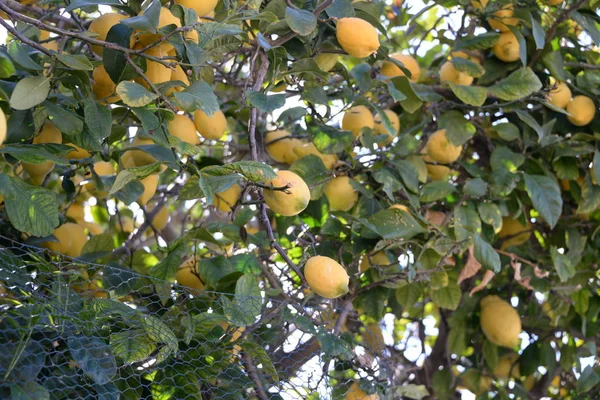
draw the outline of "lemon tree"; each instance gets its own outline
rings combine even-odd
[[[0,337],[0,399],[87,398],[118,399],[454,399],[470,393],[478,398],[596,398],[600,390],[599,340],[600,156],[600,2],[596,0],[202,0],[0,0]]]

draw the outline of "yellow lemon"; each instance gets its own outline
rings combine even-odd
[[[344,50],[349,54],[358,58],[364,58],[369,56],[375,52],[380,46],[378,33],[375,27],[363,19],[350,17],[338,19],[336,36],[339,43]]]
[[[98,176],[111,176],[115,175],[116,172],[114,167],[112,163],[108,162],[100,161],[101,162],[96,162],[93,166],[94,171],[95,171]]]
[[[557,82],[552,90],[548,94],[548,101],[553,105],[559,108],[565,109],[568,105],[571,99],[572,94],[570,89],[566,83],[562,82]]]
[[[337,63],[339,58],[339,54],[331,53],[321,53],[316,55],[314,59],[321,70],[328,72],[334,68]]]
[[[92,91],[96,100],[100,100],[106,103],[112,104],[120,101],[120,96],[116,92],[116,84],[112,80],[106,71],[104,65],[100,65],[95,67],[92,74],[93,80]]]
[[[174,92],[178,92],[183,91],[186,87],[190,85],[189,77],[179,64],[171,71],[171,76],[170,81],[181,81],[184,86],[179,85],[172,88],[168,90],[166,94],[169,95]]]
[[[83,226],[76,223],[67,223],[63,225],[71,237],[71,244],[65,253],[67,255],[71,257],[79,257],[81,254],[83,248],[87,241],[87,235]]]
[[[176,27],[181,27],[181,23],[179,18],[175,17],[168,8],[162,7],[160,12],[159,21],[157,29],[160,29],[169,25],[176,25]],[[159,33],[155,34],[149,33],[138,34],[139,43],[144,47],[156,42],[162,38],[162,35]],[[160,45],[166,47],[167,51],[173,49],[173,47],[169,42],[164,42]],[[140,12],[140,15],[144,13],[144,10]]]
[[[88,28],[89,32],[96,34],[95,38],[102,41],[105,41],[108,33],[111,28],[122,20],[128,18],[128,16],[122,14],[114,13],[107,13],[96,18],[92,19],[92,22]],[[103,55],[103,47],[98,45],[92,45],[92,50],[97,54],[101,56]],[[135,39],[132,35],[130,46],[131,47],[135,41]]]
[[[445,62],[440,69],[439,73],[440,81],[443,82],[450,82],[457,85],[470,86],[473,82],[474,78],[466,73],[457,70],[451,62]]]
[[[320,158],[327,169],[332,169],[338,160],[338,157],[334,154],[324,154],[319,151],[313,143],[306,143],[293,148],[293,151],[299,159],[301,159],[311,154],[316,156]]]
[[[494,12],[493,17],[489,18],[488,21],[491,27],[502,32],[510,32],[510,28],[507,26],[514,26],[518,25],[519,21],[518,19],[513,17],[514,13],[513,4],[507,4],[498,11]]]
[[[596,107],[593,100],[586,96],[580,95],[575,97],[567,104],[566,110],[569,114],[567,118],[573,125],[578,126],[586,126],[594,119],[596,111]]]
[[[493,375],[497,378],[504,380],[511,378],[519,379],[521,375],[518,361],[519,355],[516,353],[510,353],[501,357],[498,361],[496,366],[493,371]]]
[[[394,111],[390,110],[384,110],[384,112],[387,116],[393,128],[393,133],[388,132],[383,123],[381,117],[378,112],[374,118],[374,131],[379,135],[387,135],[386,139],[380,141],[378,144],[387,145],[391,143],[393,139],[398,133],[400,129],[400,120],[398,116]]]
[[[151,174],[145,178],[140,181],[144,187],[144,191],[141,196],[136,201],[141,205],[146,205],[149,200],[153,197],[157,190],[159,177],[158,174]]]
[[[57,253],[66,254],[71,247],[72,239],[69,229],[63,224],[55,229],[53,232],[53,236],[55,237],[57,241],[50,241],[42,243],[41,246],[50,250]]]
[[[138,167],[152,164],[157,161],[152,155],[142,150],[135,149],[123,154],[131,154],[127,157],[131,157],[132,165]],[[131,145],[132,147],[143,146],[154,145],[154,141],[150,139],[136,136]]]
[[[163,205],[161,208],[153,218],[151,222],[152,226],[158,231],[162,231],[167,225],[169,218],[169,210],[167,206]],[[153,210],[148,212],[153,212],[154,208],[153,206]]]
[[[322,256],[313,256],[306,263],[304,271],[305,277],[308,284],[313,291],[322,297],[332,299],[342,296],[348,292],[349,277],[346,271],[341,265],[331,258]]]
[[[242,187],[236,183],[227,189],[221,192],[215,193],[213,200],[214,205],[221,211],[226,212],[230,212],[233,207],[239,200],[242,192]]]
[[[218,140],[227,132],[227,121],[225,116],[222,111],[218,110],[210,117],[201,110],[197,110],[194,114],[194,122],[197,130],[205,139]]]
[[[48,143],[61,144],[63,140],[61,132],[49,121],[47,121],[40,132],[33,140],[32,144],[43,144]]]
[[[410,80],[413,82],[418,82],[421,72],[420,67],[416,59],[409,55],[399,54],[401,53],[397,53],[389,56],[401,62],[407,70],[409,70],[411,74]],[[391,78],[399,76],[405,76],[405,72],[392,62],[386,61],[382,64],[381,73],[382,76]]]
[[[85,218],[85,209],[82,203],[74,202],[69,207],[66,212],[66,216],[71,219],[79,223],[83,223]]]
[[[267,133],[264,138],[265,148],[269,156],[276,162],[286,164],[291,164],[296,161],[299,157],[294,151],[295,148],[303,144],[301,140],[291,137],[291,134],[285,130],[276,130]]]
[[[495,345],[509,348],[513,348],[520,342],[518,337],[521,332],[521,320],[516,310],[507,302],[494,295],[484,297],[481,302],[480,326],[487,339]]]
[[[346,396],[346,400],[379,400],[379,397],[377,393],[369,395],[367,394],[361,389],[360,388],[356,382],[353,382],[349,388],[347,393]]]
[[[275,188],[286,188],[282,190],[278,190],[264,189],[263,194],[266,204],[275,212],[284,216],[294,216],[299,214],[307,207],[310,200],[310,190],[302,178],[291,171],[284,170],[277,172],[277,178],[271,180],[268,184]]]
[[[355,138],[359,136],[362,129],[365,128],[374,128],[374,119],[369,109],[365,106],[359,105],[361,106],[355,106],[346,111],[342,119],[341,126],[342,130],[352,131]]]
[[[175,277],[178,284],[193,289],[196,291],[203,291],[205,286],[201,279],[200,279],[198,275],[199,263],[200,262],[199,258],[192,258],[182,263]]]
[[[158,61],[146,60],[146,71],[145,75],[149,81],[156,85],[162,83],[170,81],[172,76],[173,70]],[[169,56],[168,51],[172,46],[163,42],[159,45],[151,48],[145,51],[145,54],[162,59]],[[139,83],[147,87],[148,87],[147,82],[141,78],[135,78]]]
[[[68,153],[67,152],[66,158],[70,160],[79,160],[91,157],[91,154],[86,150],[78,146],[71,143],[64,143],[70,146],[75,148],[75,150]]]
[[[346,176],[340,176],[333,179],[326,184],[323,191],[329,203],[329,209],[332,211],[348,211],[358,202],[358,192],[352,187],[350,178]]]
[[[199,17],[203,17],[209,14],[214,11],[218,3],[218,0],[176,0],[175,3],[194,10]]]
[[[519,60],[520,56],[520,46],[517,38],[512,32],[508,31],[501,34],[499,39],[493,47],[492,50],[495,56],[500,60],[506,62],[513,62]]]
[[[513,246],[517,246],[527,242],[531,236],[531,224],[529,221],[523,226],[519,220],[509,217],[504,217],[501,230],[499,231],[498,236],[502,240],[502,250]]]
[[[462,150],[462,146],[455,146],[448,140],[445,129],[440,129],[431,135],[428,140],[425,148],[427,154],[433,161],[444,164],[449,164],[455,162],[460,157]]]
[[[383,250],[372,255],[365,254],[362,258],[360,264],[360,272],[364,272],[371,268],[373,265],[386,266],[390,264],[390,262],[385,252]],[[394,207],[396,206],[391,206]]]
[[[31,180],[34,185],[41,185],[44,181],[47,175],[51,172],[55,165],[52,161],[48,161],[40,164],[34,164],[22,163],[23,170],[29,174]]]
[[[168,129],[170,134],[179,138],[184,142],[194,145],[200,144],[200,140],[198,135],[196,129],[194,122],[186,115],[180,114],[176,114],[172,120],[168,122]]]
[[[7,120],[5,115],[2,109],[0,107],[0,146],[6,140],[7,134]]]

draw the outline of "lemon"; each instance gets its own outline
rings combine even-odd
[[[108,103],[111,104],[120,101],[120,96],[116,92],[116,84],[112,80],[106,71],[104,65],[100,65],[95,67],[92,73],[93,83],[92,87],[92,91],[96,100],[100,100],[104,103]]]
[[[334,68],[337,63],[339,58],[339,54],[331,53],[321,53],[316,55],[314,59],[321,70],[328,72]]]
[[[548,94],[548,99],[549,103],[559,108],[565,109],[568,105],[571,99],[572,94],[570,89],[566,83],[562,82],[557,82],[555,86]]]
[[[47,121],[40,132],[33,140],[32,144],[43,144],[48,143],[61,144],[63,140],[61,132],[49,121]]]
[[[184,142],[194,145],[200,144],[200,140],[198,135],[196,129],[194,122],[187,116],[182,114],[176,114],[172,120],[168,122],[168,129],[170,134],[179,138]]]
[[[285,130],[276,130],[267,133],[264,138],[265,147],[268,155],[276,162],[286,164],[291,164],[296,161],[299,157],[295,152],[294,149],[304,144],[299,139],[291,137],[291,134]]]
[[[484,375],[480,371],[473,369],[468,369],[462,376],[462,383],[465,388],[477,395],[482,394],[490,390],[492,383],[492,378],[488,376]]]
[[[150,154],[142,150],[135,149],[125,153],[130,155],[133,166],[137,166],[137,167],[149,165],[155,163],[156,159]],[[133,147],[154,145],[154,141],[150,139],[136,136],[130,145]]]
[[[203,17],[209,14],[214,11],[218,3],[218,0],[176,0],[175,3],[194,10],[199,17]]]
[[[482,330],[489,341],[498,346],[513,348],[519,343],[519,335],[521,332],[521,321],[519,316],[515,309],[507,302],[494,295],[485,297],[481,301],[481,306],[480,323]]]
[[[354,381],[349,388],[347,393],[346,396],[346,400],[379,400],[379,396],[375,393],[370,395],[366,394],[363,390],[359,388],[358,384]]]
[[[586,96],[580,95],[575,97],[567,104],[566,110],[569,114],[567,118],[573,125],[578,126],[586,126],[594,119],[596,111],[596,107],[593,100]]]
[[[210,117],[201,110],[197,110],[194,114],[194,121],[197,131],[206,139],[218,140],[227,132],[227,121],[225,116],[221,110],[218,110]]]
[[[324,193],[329,203],[329,209],[332,211],[348,211],[358,202],[358,193],[351,185],[351,179],[346,176],[339,176],[328,182],[324,188]]]
[[[401,62],[407,70],[409,70],[411,74],[410,80],[413,82],[418,82],[421,73],[420,67],[416,59],[409,55],[399,54],[401,53],[391,54],[390,58],[391,57]],[[406,76],[403,70],[393,63],[388,61],[386,61],[382,64],[381,73],[382,76],[391,78],[399,76]]]
[[[6,140],[7,134],[7,120],[5,115],[2,109],[0,107],[0,146]]]
[[[105,41],[108,33],[111,28],[122,20],[128,18],[128,16],[122,14],[114,13],[107,13],[96,18],[92,19],[92,22],[88,28],[89,32],[96,34],[95,38],[102,41]],[[91,45],[92,49],[97,55],[102,56],[103,54],[103,47],[98,45]],[[132,36],[130,40],[130,48],[135,41],[135,37]],[[43,40],[41,36],[39,40]]]
[[[462,146],[457,146],[450,143],[447,137],[445,128],[433,133],[429,138],[425,147],[427,155],[434,161],[443,164],[449,164],[455,162],[460,157],[462,150]]]
[[[334,154],[324,154],[320,152],[313,143],[306,143],[293,148],[293,151],[299,159],[301,159],[311,154],[316,156],[320,158],[327,169],[332,169],[335,165],[339,158]]]
[[[348,292],[349,277],[346,271],[341,265],[331,258],[322,256],[313,256],[306,263],[304,271],[305,277],[308,284],[313,291],[322,297],[332,299],[342,296]]]
[[[159,62],[150,60],[146,60],[146,70],[145,75],[154,85],[170,81],[173,72],[174,71],[167,66]],[[162,59],[169,56],[168,52],[173,46],[164,42],[159,45],[151,48],[145,51],[145,54]],[[137,78],[136,80],[145,87],[148,87],[147,81],[141,78]]]
[[[176,27],[181,27],[181,23],[179,19],[173,15],[169,9],[165,7],[161,7],[157,29],[160,29],[169,25],[176,25]],[[163,36],[159,33],[154,34],[152,33],[145,33],[137,35],[140,44],[144,47],[159,41]],[[173,45],[165,41],[159,45],[164,47],[166,51],[173,49]],[[138,15],[142,15],[146,10],[142,10]]]
[[[495,368],[494,367],[493,375],[497,378],[504,380],[511,378],[519,379],[521,375],[518,361],[519,355],[516,353],[510,353],[500,357]]]
[[[177,65],[171,72],[171,76],[170,81],[179,81],[183,83],[183,86],[179,85],[172,88],[165,93],[170,96],[173,92],[179,92],[184,91],[186,87],[190,85],[190,82],[188,76],[181,66]]]
[[[379,49],[380,44],[377,30],[368,22],[362,19],[350,17],[351,18],[340,18],[337,24],[337,39],[342,48],[349,54],[358,58],[364,58],[369,56]]]
[[[468,86],[472,84],[474,79],[473,77],[464,72],[458,71],[451,62],[445,62],[440,69],[439,73],[440,81],[443,82],[449,82],[458,85]]]
[[[520,56],[520,46],[517,38],[512,32],[508,31],[500,34],[500,37],[492,49],[495,56],[500,60],[506,62],[513,62],[519,60]]]
[[[200,262],[199,258],[191,258],[181,264],[176,274],[175,278],[178,284],[195,290],[196,291],[200,291],[204,290],[205,285],[201,280],[198,275],[199,263]]]
[[[390,110],[384,110],[384,112],[388,118],[393,128],[393,133],[388,132],[383,123],[381,117],[378,112],[374,118],[374,130],[377,134],[382,135],[386,135],[388,136],[377,144],[386,145],[391,143],[393,139],[398,133],[400,129],[400,120],[398,116],[394,111]]]
[[[70,160],[79,160],[91,157],[91,154],[86,150],[78,146],[71,143],[64,143],[70,146],[75,148],[75,150],[70,152],[66,154],[66,158]]]
[[[64,254],[65,254],[71,257],[79,257],[81,254],[83,248],[87,241],[87,235],[83,226],[76,223],[67,223],[63,225],[65,230],[67,231],[71,238],[71,244]]]
[[[365,254],[362,258],[360,264],[360,272],[364,272],[371,268],[372,265],[385,266],[389,265],[390,263],[389,259],[384,251],[381,251],[369,256],[369,255]]]
[[[40,164],[34,164],[22,163],[23,170],[29,174],[31,180],[34,185],[42,185],[47,175],[51,172],[55,165],[54,162],[48,161]]]
[[[267,205],[275,212],[284,216],[294,216],[299,214],[307,207],[310,200],[310,190],[302,178],[291,171],[284,170],[277,172],[277,178],[271,180],[268,184],[275,188],[279,188],[288,187],[283,190],[277,190],[265,189],[263,192],[264,199]]]
[[[239,201],[242,191],[242,187],[236,183],[227,189],[221,192],[215,193],[213,200],[214,205],[222,212],[230,212],[235,204]]]
[[[502,242],[502,250],[513,246],[517,246],[527,242],[531,236],[531,229],[532,227],[529,221],[523,226],[520,221],[511,217],[504,217],[501,230],[499,231],[498,236],[500,239],[504,239]]]
[[[53,241],[43,242],[41,246],[50,250],[57,253],[66,254],[71,247],[72,239],[70,232],[68,227],[63,224],[55,229],[53,232],[53,236],[55,237],[57,241]]]
[[[491,27],[502,32],[510,32],[510,28],[507,26],[514,26],[518,25],[519,21],[518,19],[513,17],[514,13],[513,4],[507,4],[498,11],[494,12],[493,17],[489,18],[488,21]]]
[[[369,109],[365,106],[359,105],[361,106],[355,106],[346,111],[342,119],[341,126],[342,130],[352,131],[355,138],[359,136],[362,129],[365,128],[374,128],[374,119]]]
[[[73,202],[69,207],[66,212],[66,217],[67,217],[79,223],[83,223],[85,218],[85,210],[83,204],[77,202]]]
[[[112,163],[108,162],[100,161],[101,162],[96,162],[93,166],[93,168],[97,175],[102,177],[103,176],[111,176],[115,175],[116,172],[114,167]]]
[[[162,231],[167,225],[169,218],[169,210],[167,206],[163,205],[161,208],[152,219],[151,223],[154,228],[158,231]],[[148,212],[152,213],[154,210],[154,206],[153,209]]]
[[[144,187],[144,191],[141,196],[136,201],[141,205],[146,205],[149,200],[153,197],[156,192],[158,185],[158,181],[159,179],[158,174],[151,174],[145,178],[140,181]]]

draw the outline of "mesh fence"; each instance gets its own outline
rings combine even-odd
[[[119,267],[81,262],[0,237],[0,399],[286,399],[395,398],[393,357],[386,348],[380,325],[359,322],[356,312],[336,309],[336,304],[301,303],[279,294],[244,297],[232,294],[203,291],[160,280]],[[341,312],[348,315],[344,324],[336,323]]]

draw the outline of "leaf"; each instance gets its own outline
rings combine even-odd
[[[537,133],[540,140],[544,138],[545,134],[544,130],[543,129],[535,119],[528,113],[521,110],[517,110],[516,112],[518,117],[530,127]]]
[[[495,275],[494,271],[488,270],[487,270],[484,275],[481,282],[470,291],[469,296],[474,296],[472,295],[480,291],[484,290],[488,283],[492,280]]]
[[[240,312],[244,314],[246,318],[244,322],[249,322],[245,325],[235,324],[239,326],[246,326],[254,323],[256,318],[260,315],[262,307],[262,299],[260,289],[256,277],[250,274],[246,274],[240,277],[236,283],[235,294],[235,303],[239,309]]]
[[[553,229],[561,216],[563,203],[560,189],[556,181],[548,176],[524,174],[526,190],[532,201],[534,207]]]
[[[463,114],[457,111],[451,111],[442,115],[438,120],[439,127],[446,130],[446,135],[450,143],[454,144],[456,146],[462,145],[472,138],[476,131],[475,126],[465,118]]]
[[[108,5],[119,8],[120,7],[124,7],[121,0],[75,0],[70,2],[70,4],[65,8],[65,12],[69,12],[77,9],[84,8],[90,6],[104,5]]]
[[[494,344],[488,340],[485,340],[483,346],[483,355],[487,366],[490,371],[492,371],[495,369],[498,362],[498,347]]]
[[[146,88],[139,84],[134,82],[126,81],[122,81],[117,85],[116,90],[117,93],[125,104],[132,107],[142,107],[148,104],[158,98],[158,94],[150,92]]]
[[[28,380],[26,381],[16,382],[10,385],[11,400],[50,400],[50,394],[46,388],[38,383],[34,380]]]
[[[109,192],[109,196],[113,196],[117,192],[124,188],[128,184],[133,181],[137,181],[137,177],[136,174],[126,169],[118,173],[114,183]]]
[[[56,127],[63,133],[69,135],[76,135],[82,132],[83,126],[83,121],[75,114],[49,101],[45,101],[44,106],[48,112],[51,120]]]
[[[387,209],[376,213],[366,220],[362,219],[361,221],[367,227],[385,239],[401,238],[407,240],[419,234],[427,232],[410,213],[397,209]]]
[[[307,36],[316,28],[317,24],[317,20],[315,15],[311,12],[304,10],[290,7],[286,7],[285,14],[285,19],[288,24],[293,31],[297,33],[301,36]]]
[[[331,176],[331,172],[325,166],[322,160],[318,156],[310,154],[294,162],[290,168],[291,171],[299,175],[303,179],[310,189],[311,193],[311,199],[315,200],[321,197],[324,186],[327,181],[327,178]]]
[[[455,191],[457,190],[451,183],[442,181],[434,181],[424,185],[421,189],[420,200],[424,202],[431,202],[443,199]]]
[[[459,241],[464,241],[473,237],[473,234],[477,234],[481,232],[481,222],[477,213],[472,205],[467,204],[465,205],[460,205],[455,207],[454,215],[454,227],[456,239]]]
[[[378,183],[382,184],[382,189],[386,194],[391,201],[395,201],[395,197],[394,193],[402,189],[403,185],[401,183],[394,174],[389,168],[384,167],[377,171],[373,172],[373,177]]]
[[[395,389],[395,394],[399,396],[404,397],[409,399],[420,400],[430,395],[425,385],[407,384]]]
[[[161,11],[161,4],[159,0],[153,0],[147,8],[140,15],[123,20],[120,21],[120,23],[132,29],[154,33],[157,33]]]
[[[450,282],[446,287],[431,291],[431,298],[432,302],[442,308],[452,310],[456,310],[459,305],[461,300],[462,294],[460,287],[455,283]]]
[[[333,0],[330,6],[325,10],[328,16],[331,18],[336,17],[334,18],[354,17],[355,13],[350,0]]]
[[[75,70],[89,71],[93,71],[93,66],[85,55],[82,54],[78,55],[71,55],[64,53],[57,53],[56,56],[59,61],[68,67]]]
[[[9,56],[11,57],[11,59],[24,68],[30,70],[39,71],[43,71],[43,67],[42,67],[31,59],[31,58],[18,41],[14,40],[9,43],[7,48]]]
[[[470,278],[476,275],[481,268],[481,263],[475,258],[474,253],[474,247],[475,246],[471,245],[468,250],[468,256],[464,266],[460,273],[458,277],[457,283],[459,284],[465,280]]]
[[[166,257],[165,257],[157,264],[151,267],[149,271],[150,275],[156,278],[167,281],[173,279],[180,265],[184,250],[182,246],[177,246],[170,250]]]
[[[206,167],[201,170],[203,174],[214,176],[227,176],[236,173],[241,175],[249,181],[254,182],[263,183],[276,178],[277,176],[272,167],[265,163],[253,161],[240,161],[221,166],[212,166]]]
[[[456,50],[475,50],[488,49],[494,46],[500,38],[500,34],[496,32],[488,32],[475,36],[465,36],[467,37],[458,41],[455,47]]]
[[[98,338],[84,336],[82,335],[73,335],[66,340],[72,357],[87,375],[95,382],[99,384],[105,384],[110,382],[117,372],[116,361],[110,347]]]
[[[502,218],[500,208],[496,204],[492,203],[478,203],[477,208],[482,222],[492,226],[494,228],[494,232],[497,233],[499,232],[502,226]]]
[[[0,149],[0,154],[4,153],[9,154],[22,162],[34,164],[41,164],[50,161],[62,165],[69,165],[69,162],[61,157],[62,157],[74,149],[70,146],[51,143],[45,144],[17,144],[7,145],[1,148]]]
[[[486,88],[481,87],[477,86],[471,86],[457,85],[451,82],[448,82],[452,91],[463,103],[478,107],[482,106],[485,102],[487,98],[487,92]]]
[[[453,325],[450,330],[447,341],[448,345],[448,349],[452,354],[461,355],[465,352],[466,348],[467,339],[466,338],[466,328],[465,323],[458,325]]]
[[[43,102],[47,98],[50,91],[50,79],[43,76],[34,76],[30,77],[27,77],[20,80],[15,87],[10,98],[10,106],[17,110],[25,110],[33,107]]]
[[[550,254],[554,265],[554,267],[561,282],[566,282],[576,274],[576,269],[568,255],[563,254],[559,253],[557,248],[553,245],[550,250]]]
[[[593,212],[599,208],[600,208],[600,186],[594,185],[591,181],[590,177],[588,175],[583,183],[582,190],[582,199],[579,203],[577,210],[577,214],[587,214]]]
[[[473,253],[476,259],[481,263],[483,267],[496,273],[500,272],[501,268],[501,264],[499,255],[489,243],[485,241],[478,235],[474,235],[474,251]]]
[[[16,70],[14,65],[9,56],[3,52],[0,52],[0,79],[3,79],[8,78],[12,76],[16,73]]]
[[[116,49],[104,48],[102,55],[103,66],[112,81],[117,84],[124,80],[132,79],[137,76],[137,72],[130,65],[127,61],[125,53]],[[107,34],[105,41],[109,43],[113,43],[121,47],[129,48],[131,43],[131,36],[134,32],[134,30],[122,24],[118,23],[111,27]]]
[[[544,48],[545,44],[545,33],[543,28],[539,22],[531,15],[532,32],[536,46],[536,49],[540,50]]]
[[[146,359],[155,351],[156,347],[155,343],[147,337],[144,331],[137,329],[132,329],[110,334],[110,345],[114,353],[127,364],[138,362],[140,362]]]
[[[579,394],[585,393],[591,390],[600,383],[600,376],[594,369],[592,365],[588,365],[582,372],[576,382],[576,389]]]
[[[417,282],[413,283],[409,283],[402,286],[395,291],[395,296],[397,301],[405,308],[411,308],[416,304],[423,293],[423,288],[421,284]]]
[[[493,129],[498,135],[501,139],[507,141],[511,141],[516,140],[520,138],[520,132],[518,126],[514,124],[506,122],[508,123],[501,123],[494,126]]]
[[[418,175],[418,171],[414,164],[409,161],[405,160],[397,160],[391,162],[394,166],[400,175],[404,184],[408,190],[414,193],[418,193],[419,187]]]
[[[416,111],[422,107],[423,101],[417,94],[408,78],[405,76],[400,77],[396,77],[391,79],[391,83],[395,89],[404,95],[406,99],[404,100],[400,100],[400,103],[403,109],[412,114]]]
[[[495,148],[490,157],[490,165],[493,170],[499,170],[503,169],[508,171],[512,173],[516,172],[519,168],[525,161],[525,157],[521,154],[512,152],[508,147],[501,147],[499,146]]]
[[[457,71],[465,73],[471,77],[478,78],[482,76],[484,72],[484,68],[478,63],[466,58],[460,57],[453,57],[451,61],[452,64]]]
[[[249,102],[253,106],[266,113],[272,112],[284,106],[286,101],[286,94],[267,95],[263,93],[258,91],[251,90],[246,93],[246,97]]]
[[[248,340],[246,340],[241,344],[242,350],[245,353],[250,357],[250,359],[254,360],[257,365],[261,365],[261,371],[269,377],[272,381],[277,382],[279,381],[278,373],[277,370],[265,349],[264,346],[260,345]]]
[[[81,254],[98,253],[110,253],[114,248],[113,234],[107,232],[102,234],[91,237],[85,244],[82,250]]]
[[[205,81],[196,81],[181,92],[176,92],[174,96],[177,103],[181,106],[184,111],[191,112],[198,110],[198,109],[205,113],[207,116],[211,116],[220,109],[218,100],[211,87]]]
[[[0,192],[4,197],[5,205],[7,214],[13,226],[20,231],[29,234],[40,237],[50,236],[59,224],[59,216],[55,193],[47,189],[29,185],[17,178],[11,177],[5,174],[0,174]]]
[[[489,92],[493,95],[503,100],[509,101],[522,99],[540,90],[543,85],[531,68],[524,68],[514,72],[506,78],[490,87]]]
[[[112,127],[112,121],[110,108],[104,106],[98,103],[88,96],[82,101],[84,113],[85,122],[87,125],[89,131],[94,133],[101,141],[109,137]]]
[[[314,144],[321,153],[328,154],[337,153],[343,151],[351,145],[354,139],[352,132],[348,131],[344,131],[325,125],[321,125],[316,128],[317,130],[313,139]]]
[[[591,15],[581,13],[577,11],[570,12],[570,17],[589,35],[596,45],[596,46],[600,46],[600,32],[597,26],[597,17],[595,14]]]

